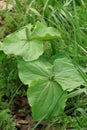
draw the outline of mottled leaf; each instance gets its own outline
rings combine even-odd
[[[40,22],[37,22],[37,23],[31,35],[31,38],[34,39],[47,40],[56,38],[60,38],[61,36],[58,30],[52,27],[48,27],[44,24]]]
[[[52,65],[48,62],[44,60],[39,59],[35,61],[29,62],[25,62],[24,60],[20,59],[19,61],[18,59],[18,64],[19,76],[21,80],[24,84],[29,84],[32,80],[41,79],[45,80],[46,79],[52,76]]]
[[[56,59],[54,63],[54,69],[55,77],[55,81],[56,81],[62,86],[63,90],[69,90],[70,91],[84,83],[84,81],[80,74],[74,66],[71,62],[69,62],[71,61],[66,58],[58,58],[60,59]]]
[[[29,39],[31,34],[31,25],[29,25],[29,27],[28,25],[26,29],[26,27],[19,31],[12,34],[11,34],[4,39],[3,45],[3,49],[4,53],[8,55],[11,54],[12,54],[23,57],[24,60],[27,61],[31,61],[37,59],[41,54],[42,56],[43,50],[43,42],[39,40],[35,40],[37,39],[33,40]]]
[[[60,59],[56,59],[53,64],[49,64],[51,63],[44,61],[46,60],[39,59],[35,61],[30,62],[26,62],[21,59],[18,64],[19,74],[19,76],[23,83],[27,84],[29,85],[28,94],[28,99],[31,106],[34,119],[37,120],[47,119],[52,117],[57,116],[62,112],[65,106],[65,102],[68,96],[66,96],[66,91],[70,91],[76,88],[82,84],[84,82],[82,78],[77,70],[71,62],[66,58],[58,58]]]
[[[62,113],[65,106],[66,98],[66,92],[63,91],[61,87],[57,82],[53,81],[53,82],[49,80],[38,80],[31,82],[31,83],[27,93],[28,99],[30,104],[32,108],[32,111],[34,120],[38,121],[36,120],[38,120],[51,118],[57,116]]]

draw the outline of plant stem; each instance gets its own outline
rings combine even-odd
[[[52,39],[51,45],[52,51],[52,55],[55,55],[56,53],[55,44],[54,46],[54,41]]]

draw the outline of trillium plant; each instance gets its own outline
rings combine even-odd
[[[0,50],[4,51],[5,54],[9,55],[13,55],[17,57],[18,66],[18,70],[19,76],[21,80],[24,84],[29,86],[27,92],[27,97],[32,110],[32,113],[34,120],[38,121],[44,119],[49,119],[61,115],[64,110],[68,97],[68,93],[75,89],[79,86],[84,83],[84,81],[79,72],[74,65],[71,60],[66,57],[67,56],[62,57],[50,58],[48,61],[44,56],[44,42],[50,41],[54,39],[58,39],[61,38],[59,31],[52,27],[48,27],[44,24],[40,22],[37,22],[34,28],[31,24],[30,24],[26,26],[20,30],[9,35],[4,39],[3,43],[4,44],[0,43]]]

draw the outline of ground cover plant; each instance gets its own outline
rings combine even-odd
[[[74,0],[58,1],[47,1],[43,0],[41,1],[37,0],[29,1],[24,1],[16,0],[13,5],[12,1],[7,1],[7,8],[10,2],[13,6],[12,11],[5,10],[1,12],[3,19],[4,25],[2,25],[2,30],[8,28],[7,32],[1,33],[0,52],[0,60],[1,72],[0,76],[1,102],[0,100],[1,106],[1,122],[0,127],[7,130],[16,129],[16,125],[13,120],[11,114],[11,107],[15,98],[18,94],[22,95],[27,96],[28,101],[31,108],[33,120],[38,122],[32,126],[32,130],[37,129],[38,124],[42,124],[42,128],[38,129],[45,129],[49,130],[54,129],[64,129],[77,129],[75,130],[83,129],[87,129],[87,87],[87,69],[87,43],[86,39],[87,27],[87,17],[85,12],[87,12],[87,2],[82,0],[78,2]],[[8,126],[3,116],[6,112],[8,120],[10,117],[10,121],[8,121]],[[12,126],[11,126],[9,122],[12,122]],[[8,17],[9,22],[6,22]],[[8,70],[9,66],[11,68]],[[25,89],[27,85],[27,90]],[[8,102],[10,102],[8,106]]]

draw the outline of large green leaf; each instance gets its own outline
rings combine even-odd
[[[62,113],[65,106],[66,96],[66,92],[63,91],[61,87],[57,82],[53,81],[53,82],[49,80],[38,80],[31,82],[31,83],[27,93],[28,99],[30,104],[32,108],[32,111],[34,120],[36,120],[47,119],[58,115]]]
[[[63,90],[69,90],[70,91],[79,86],[83,83],[84,83],[84,81],[80,74],[76,69],[72,63],[66,58],[58,58],[60,59],[56,59],[54,63],[54,69],[55,77],[55,81],[56,81],[62,86]]]
[[[4,39],[3,45],[3,49],[4,53],[8,54],[12,54],[17,55],[23,57],[24,60],[27,61],[31,61],[37,59],[43,52],[43,42],[39,40],[32,40],[30,39],[29,41],[28,37],[30,38],[31,33],[30,29],[31,31],[31,25],[28,25],[28,26],[19,31],[12,34],[8,36]],[[29,35],[27,34],[28,32],[29,34]]]
[[[84,80],[83,79],[80,75],[80,74],[71,62],[66,58],[60,58],[55,60],[53,65],[48,62],[44,61],[40,59],[39,59],[35,61],[30,62],[26,62],[21,59],[21,61],[20,59],[18,64],[19,72],[19,76],[23,83],[28,84],[30,83],[30,81],[38,79],[50,79],[54,78],[54,80],[60,84],[62,86],[63,90],[67,90],[70,91],[79,86],[82,84],[83,84]]]
[[[31,35],[31,39],[37,39],[46,40],[47,38],[47,40],[56,38],[60,38],[61,36],[58,30],[52,27],[48,27],[44,24],[40,22],[37,22],[37,23]]]
[[[55,60],[53,65],[41,59],[35,60],[37,61],[27,62],[23,61],[22,59],[18,62],[19,76],[23,83],[28,84],[29,84],[28,97],[28,99],[32,108],[33,116],[35,120],[40,120],[44,118],[48,118],[59,115],[64,108],[66,99],[66,95],[65,91],[67,90],[70,91],[82,84],[84,82],[82,78],[79,73],[71,62],[66,58],[60,58]]]
[[[2,48],[5,54],[9,55],[10,54],[11,54],[23,57],[24,60],[27,61],[32,61],[39,58],[39,56],[43,54],[44,51],[43,42],[42,40],[44,40],[56,38],[60,37],[60,34],[59,33],[55,28],[51,27],[46,27],[43,23],[39,22],[38,21],[35,27],[31,33],[31,29],[32,27],[30,23],[29,25],[24,27],[24,28],[17,32],[15,32],[12,34],[11,34],[5,38],[3,43]]]
[[[25,61],[21,59],[19,60],[18,61],[19,76],[20,78],[24,84],[29,84],[32,80],[41,79],[45,80],[46,79],[52,76],[52,65],[48,62],[44,61],[46,60],[42,61],[43,60],[39,59],[35,61],[29,62],[25,62]]]

